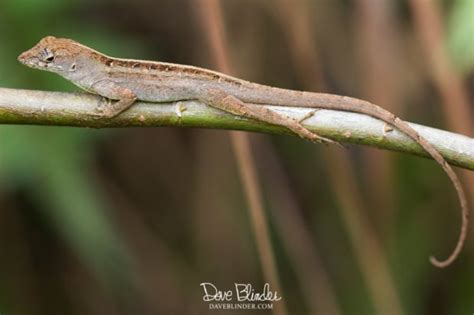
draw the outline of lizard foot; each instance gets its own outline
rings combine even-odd
[[[110,107],[106,107],[99,115],[104,118],[111,118],[116,116],[120,113],[118,113],[111,108]]]
[[[113,101],[107,98],[102,98],[97,107],[96,106],[96,111],[91,115],[98,118],[110,118],[114,117],[120,113],[116,110],[115,110],[113,105]]]
[[[102,113],[105,109],[106,108],[111,106],[112,104],[112,100],[108,98],[104,97],[102,97],[98,102],[97,107],[96,105],[96,110],[98,113]]]
[[[110,112],[106,110],[102,111],[96,111],[89,114],[91,116],[94,118],[98,119],[111,118],[115,116],[115,114]]]
[[[331,139],[317,135],[317,134],[312,133],[310,140],[317,143],[329,145],[330,144],[337,144],[339,143]]]
[[[107,107],[108,109],[112,105],[112,101],[109,99],[104,97],[100,99],[97,105],[95,111],[90,115],[96,118],[103,118],[108,116],[104,113],[107,112]]]
[[[286,127],[291,130],[302,138],[305,139],[309,140],[315,143],[319,143],[328,145],[330,144],[334,144],[343,147],[340,143],[334,140],[321,136],[316,133],[311,131],[303,126],[297,121],[293,119],[293,123],[287,125]]]
[[[306,120],[314,116],[315,114],[319,109],[315,109],[310,111],[297,121],[299,122],[297,123],[301,123],[300,124]]]
[[[317,135],[316,133],[310,132],[310,135],[305,135],[304,138],[306,138],[313,142],[328,145],[335,145],[342,148],[346,148],[340,142],[321,136]]]

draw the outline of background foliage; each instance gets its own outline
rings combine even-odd
[[[222,131],[167,129],[88,130],[70,128],[27,126],[0,126],[0,314],[213,314],[202,300],[201,282],[211,282],[222,288],[231,288],[234,282],[249,282],[259,289],[264,283],[237,172],[227,134]],[[402,314],[470,314],[474,312],[473,232],[461,259],[446,270],[436,270],[427,261],[431,252],[442,258],[454,244],[459,222],[456,199],[447,179],[432,161],[353,146],[346,151],[354,178],[329,158],[328,148],[314,145],[296,138],[254,135],[254,144],[283,290],[282,294],[290,314],[314,314],[317,309],[298,275],[302,273],[318,279],[325,275],[341,314],[376,314],[376,297],[368,284],[380,277],[377,267],[367,274],[359,264],[376,265],[373,256],[360,256],[373,251],[371,238],[379,243]],[[377,103],[412,121],[453,130],[441,108],[443,100],[418,33],[412,6],[404,1],[377,1],[308,0],[286,1],[288,10],[271,0],[222,0],[231,56],[241,78],[282,87],[322,91],[360,97]],[[209,48],[197,11],[198,1],[186,0],[100,0],[96,1],[24,0],[3,0],[0,4],[0,85],[5,87],[73,91],[77,88],[57,76],[28,69],[16,62],[17,55],[47,35],[72,38],[113,56],[158,60],[212,67]],[[426,1],[438,6],[446,31],[442,36],[456,73],[461,73],[472,113],[474,54],[474,0]],[[364,220],[369,238],[363,253],[348,228],[347,213],[353,212]],[[290,248],[299,247],[320,257],[321,269],[298,265]],[[306,49],[298,50],[296,34],[304,35],[304,21],[309,21],[313,36]],[[309,231],[308,243],[292,243],[291,235],[301,230]],[[315,50],[315,63],[304,64],[307,52]],[[355,188],[344,191],[345,184],[338,184],[353,180]],[[472,181],[466,180],[466,188],[473,191]],[[385,16],[392,18],[387,22],[377,20]]]

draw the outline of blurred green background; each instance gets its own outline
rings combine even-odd
[[[108,130],[30,126],[0,126],[0,315],[45,314],[265,314],[271,311],[210,311],[199,283],[208,281],[225,290],[237,283],[251,283],[259,291],[265,282],[239,175],[228,134],[222,131],[155,128]],[[281,294],[289,314],[474,314],[473,232],[458,262],[441,271],[428,264],[429,254],[442,258],[448,255],[457,237],[459,223],[458,204],[450,182],[433,161],[358,146],[344,150],[318,146],[290,136],[251,135],[282,289]],[[377,103],[408,120],[473,136],[474,56],[474,1],[310,0],[221,0],[230,60],[242,78],[279,87],[320,91],[358,97]],[[189,64],[212,68],[215,64],[203,21],[206,17],[206,0],[70,0],[1,0],[0,5],[0,87],[48,90],[77,91],[76,87],[58,76],[22,67],[15,58],[46,35],[71,38],[112,56]],[[464,172],[465,186],[470,194],[474,189],[472,172]]]

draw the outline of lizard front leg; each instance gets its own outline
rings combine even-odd
[[[100,117],[111,118],[116,116],[127,109],[132,106],[137,99],[136,95],[129,89],[121,86],[110,80],[107,79],[98,81],[91,86],[91,90],[92,90],[98,94],[112,100],[119,100],[115,102],[109,102],[102,107],[98,109]]]
[[[216,90],[211,90],[199,99],[210,106],[214,107],[232,114],[265,122],[276,125],[284,126],[303,138],[315,142],[330,144],[337,144],[337,142],[327,138],[320,136],[304,127],[300,122],[292,118],[280,114],[263,106],[256,107],[254,106],[249,106],[245,103],[237,98],[222,91]]]

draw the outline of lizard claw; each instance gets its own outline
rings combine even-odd
[[[313,133],[312,138],[311,140],[314,142],[326,145],[334,145],[338,146],[342,148],[345,148],[345,146],[339,142],[322,136],[317,135]]]
[[[114,111],[112,107],[113,101],[109,99],[104,97],[105,98],[102,98],[98,105],[97,104],[96,110],[93,114],[92,112],[91,115],[97,118],[111,118],[117,115],[118,114]]]
[[[118,114],[109,108],[104,108],[103,110],[99,111],[98,111],[91,113],[92,116],[96,118],[112,118],[116,116]]]
[[[105,117],[103,113],[102,112],[94,111],[96,112],[92,112],[88,114],[95,119],[101,119]]]
[[[106,108],[111,106],[112,102],[110,99],[103,97],[102,97],[100,101],[99,100],[98,104],[96,108],[96,111],[100,113],[104,112],[106,109]]]

